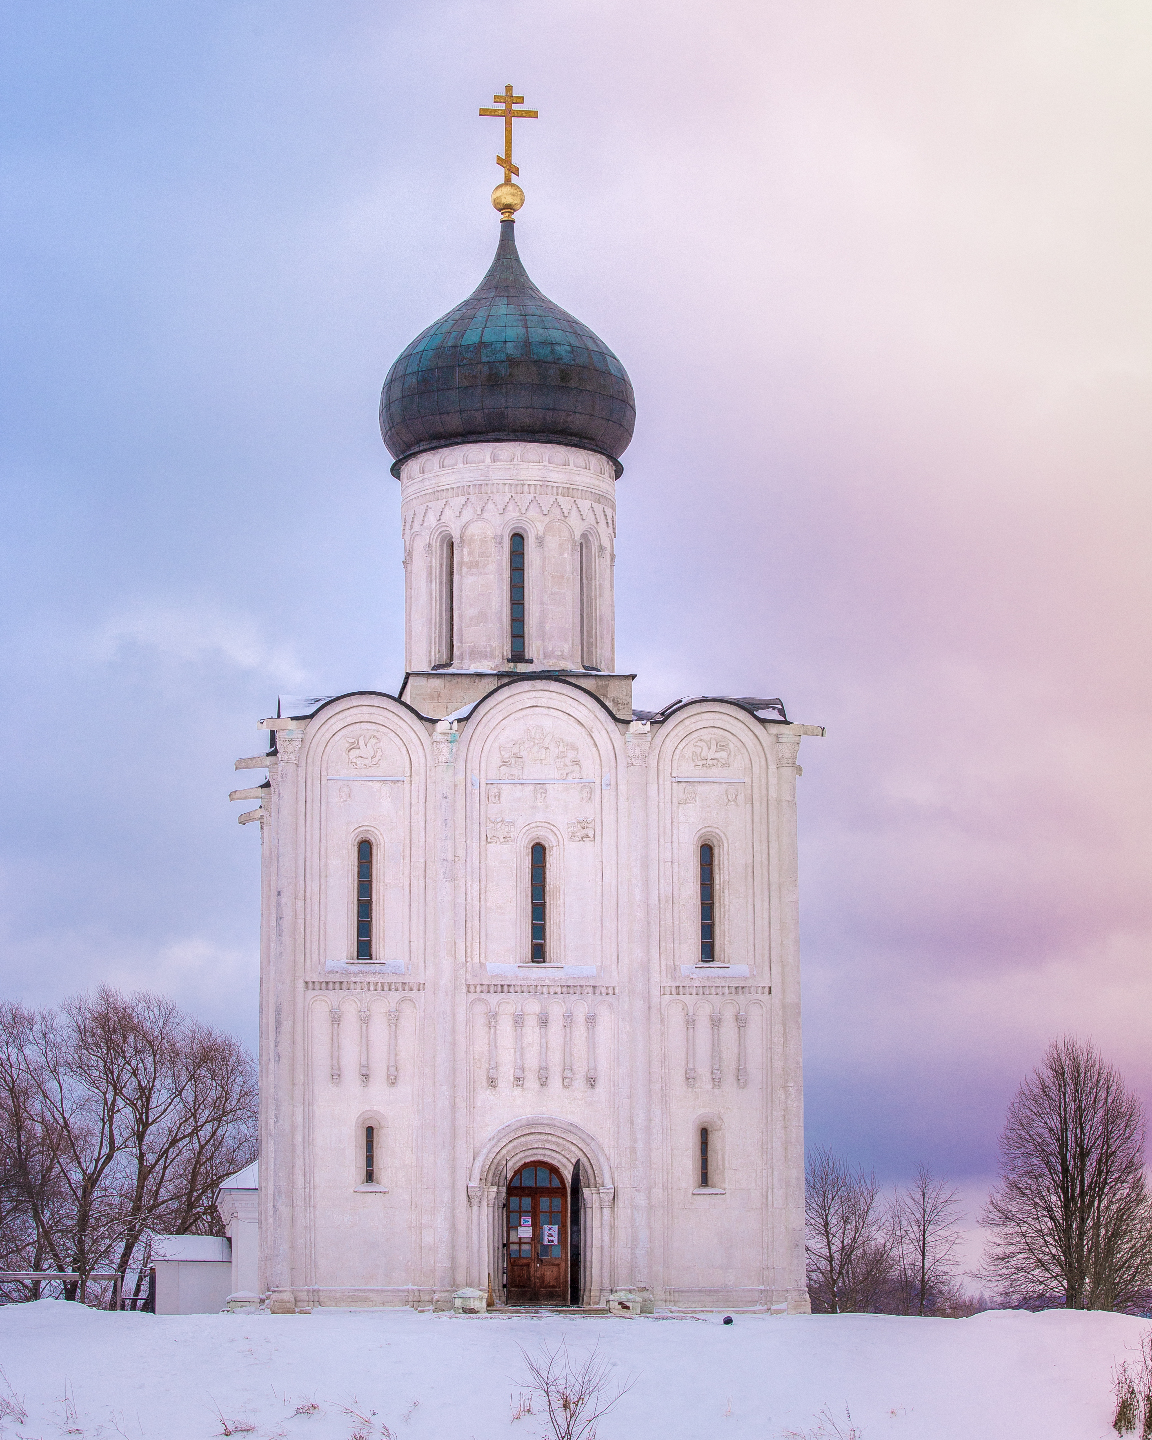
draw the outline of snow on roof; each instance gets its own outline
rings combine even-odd
[[[212,1261],[231,1261],[231,1243],[224,1237],[189,1235],[152,1235],[151,1259],[153,1263],[164,1260],[201,1262]]]
[[[218,1187],[219,1190],[258,1190],[258,1159],[235,1174],[223,1180]]]

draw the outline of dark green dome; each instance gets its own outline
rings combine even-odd
[[[620,474],[619,457],[630,443],[636,419],[632,382],[618,359],[589,328],[546,298],[530,280],[517,254],[514,221],[504,220],[493,265],[473,294],[420,334],[403,351],[389,371],[381,394],[380,423],[384,442],[395,459],[391,472],[397,476],[404,460],[427,449],[479,440],[530,440],[589,449],[612,460]]]

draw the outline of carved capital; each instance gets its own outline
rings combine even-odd
[[[280,765],[289,765],[294,766],[298,763],[304,732],[300,730],[280,730],[277,735],[277,757]]]
[[[796,738],[780,736],[776,739],[775,752],[775,762],[778,769],[796,767],[800,740]]]

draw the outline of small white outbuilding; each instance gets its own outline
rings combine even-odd
[[[152,1264],[155,1274],[155,1313],[169,1315],[199,1314],[217,1312],[226,1305],[231,1287],[232,1265],[231,1245],[227,1238],[195,1235],[153,1235],[151,1248]]]

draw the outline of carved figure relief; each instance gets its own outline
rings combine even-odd
[[[486,790],[487,803],[491,805],[501,804],[501,786],[489,784]]]
[[[493,817],[486,820],[486,839],[488,844],[499,843],[508,843],[513,840],[514,822]]]
[[[580,797],[582,802],[587,803],[591,803],[593,798],[593,787],[589,782],[580,786]]]
[[[347,743],[346,750],[348,764],[355,770],[366,770],[378,767],[383,757],[383,748],[379,737],[369,731],[355,737]]]
[[[679,805],[692,804],[696,803],[697,797],[697,787],[692,784],[679,784],[677,799]]]
[[[543,726],[529,726],[523,735],[498,745],[499,763],[499,780],[524,780],[526,763],[538,770],[551,770],[552,774],[540,778],[582,779],[582,763],[577,745],[556,735]]]
[[[351,802],[351,786],[344,784],[338,786],[336,799],[337,798],[338,803],[342,804]]]
[[[537,785],[533,787],[533,803],[537,806],[545,806],[547,803],[547,787],[543,785]]]
[[[731,785],[725,787],[725,791],[726,803],[730,805],[738,805],[740,798],[740,787]]]
[[[593,818],[579,818],[569,821],[568,828],[568,836],[570,841],[595,841],[595,823]]]
[[[727,737],[722,735],[710,734],[696,739],[691,746],[689,752],[690,763],[702,769],[730,768],[732,761],[732,750],[731,743]]]

